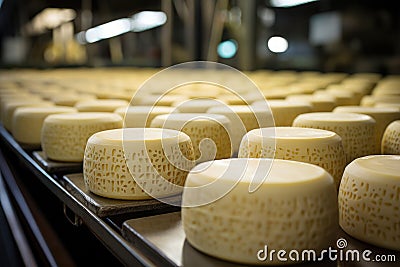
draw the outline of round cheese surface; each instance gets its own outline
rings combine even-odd
[[[295,127],[299,127],[323,129],[337,133],[342,139],[343,146],[346,154],[346,162],[349,163],[354,159],[362,156],[374,154],[376,151],[374,141],[371,145],[371,140],[375,140],[375,125],[376,123],[374,119],[367,115],[351,113],[318,112],[320,113],[315,113],[301,114],[294,120],[293,125]]]
[[[202,113],[175,113],[177,114],[160,115],[154,118],[151,124],[151,127],[160,128],[166,128],[178,130],[184,132],[191,138],[194,148],[196,162],[198,163],[215,159],[229,158],[232,153],[230,137],[231,128],[231,124],[228,118],[222,115]]]
[[[141,128],[126,128],[122,129],[109,130],[96,133],[89,138],[86,146],[83,167],[84,179],[87,189],[98,195],[110,198],[121,199],[148,199],[154,197],[163,197],[181,192],[188,172],[194,165],[193,147],[189,137],[185,134],[178,131],[167,129]]]
[[[70,113],[49,115],[45,120],[42,128],[41,139],[42,148],[48,158],[52,160],[70,162],[79,162],[83,161],[85,147],[88,139],[92,135],[97,132],[110,129],[121,128],[122,126],[122,119],[119,115],[110,113],[90,112],[85,112],[83,113]]]
[[[350,235],[365,242],[382,247],[396,250],[400,250],[400,233],[399,229],[400,215],[399,206],[400,208],[400,156],[390,155],[374,155],[356,159],[346,167],[340,186],[338,198],[339,200],[339,222],[342,229]]]
[[[246,134],[241,143],[238,157],[263,158],[271,158],[300,161],[317,165],[323,168],[333,176],[333,177],[338,188],[346,163],[346,158],[341,138],[335,133],[330,131],[310,128],[288,127],[272,127],[268,128],[254,129]]]
[[[305,163],[285,160],[257,159],[245,159],[241,158],[221,160],[199,164],[188,175],[183,195],[182,221],[187,240],[197,249],[205,253],[222,259],[245,264],[275,264],[279,262],[276,258],[272,260],[260,261],[257,257],[258,252],[268,246],[268,250],[295,250],[314,249],[318,251],[331,245],[335,240],[337,229],[337,199],[335,186],[332,177],[323,169],[317,166]],[[249,193],[249,185],[253,179],[262,181],[256,191]],[[223,185],[231,185],[233,189],[226,191],[222,197],[214,200],[215,194],[220,194]],[[269,172],[265,166],[271,166]],[[197,191],[189,191],[195,187]],[[205,186],[215,182],[220,183]]]

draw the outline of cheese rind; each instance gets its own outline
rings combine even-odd
[[[333,176],[336,185],[338,188],[346,163],[346,158],[341,137],[334,132],[319,129],[292,127],[270,127],[268,128],[254,129],[246,134],[242,140],[238,156],[243,158],[247,157],[252,158],[272,158],[298,161],[317,165],[323,168]]]
[[[230,137],[231,128],[231,124],[228,118],[222,115],[202,113],[175,113],[177,114],[159,115],[152,120],[151,127],[158,128],[165,128],[178,130],[184,132],[191,138],[194,148],[196,162],[198,163],[215,159],[229,158],[232,153]]]
[[[374,155],[356,159],[346,167],[340,186],[338,198],[339,202],[339,223],[342,229],[350,235],[365,242],[382,247],[396,250],[400,250],[400,233],[399,229],[400,215],[399,209],[400,203],[400,156],[390,155]]]
[[[119,115],[110,113],[90,112],[86,112],[82,113],[73,113],[49,115],[44,121],[41,134],[41,142],[42,148],[48,158],[52,160],[68,162],[82,162],[83,160],[85,147],[89,137],[95,133],[100,131],[118,128],[122,128],[122,119]]]
[[[375,154],[376,150],[374,141],[371,145],[371,140],[374,140],[375,136],[375,120],[368,115],[351,113],[318,112],[320,113],[315,113],[301,114],[294,120],[293,125],[295,127],[300,127],[322,129],[335,132],[341,137],[346,156],[346,162],[349,163],[356,158],[367,155]]]
[[[194,165],[193,157],[193,147],[189,137],[185,134],[178,131],[167,129],[141,128],[125,128],[98,132],[90,137],[86,146],[83,167],[85,185],[91,192],[104,197],[119,199],[148,199],[154,197],[163,197],[181,192],[184,183],[188,172]]]
[[[381,150],[382,154],[391,154],[400,155],[400,120],[397,120],[388,125],[383,135],[381,147]]]
[[[269,251],[283,249],[287,251],[294,249],[299,251],[307,249],[314,249],[318,251],[332,245],[335,239],[337,230],[337,199],[335,187],[332,177],[323,169],[315,165],[285,160],[257,159],[241,159],[220,160],[199,164],[188,175],[183,195],[182,221],[187,240],[192,246],[205,253],[225,260],[248,264],[260,264],[295,263],[291,261],[281,263],[275,257],[273,261],[262,262],[257,259],[257,252],[267,245]],[[221,183],[233,185],[237,182],[235,186],[221,198],[208,204],[194,207],[189,205],[200,201],[206,201],[220,191],[220,186],[214,186],[203,188],[205,184],[217,181]],[[267,175],[256,192],[248,193],[249,185],[252,179],[263,178]],[[261,166],[272,166],[269,174],[257,171]],[[188,191],[192,187],[197,187],[199,191]]]

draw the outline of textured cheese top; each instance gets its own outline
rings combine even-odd
[[[255,159],[236,158],[238,159],[227,159],[217,160],[211,163],[202,163],[193,168],[191,172],[191,179],[187,182],[186,186],[198,186],[205,185],[214,180],[225,180],[228,182],[237,182],[240,178],[240,186],[245,186],[247,188],[253,179],[259,181],[267,178],[263,181],[263,185],[271,185],[306,186],[307,183],[314,183],[319,180],[324,184],[333,183],[332,177],[326,174],[324,169],[314,165],[300,162],[286,160]],[[271,168],[269,173],[261,172],[257,170],[267,164],[271,164]],[[231,168],[232,165],[240,165],[243,172],[242,173],[237,173],[237,168]],[[202,175],[198,179],[194,178],[198,175]],[[238,174],[242,176],[238,178]],[[207,179],[202,180],[203,177]],[[206,168],[203,166],[209,166]]]
[[[370,156],[359,158],[352,163],[352,167],[346,169],[346,172],[350,174],[358,177],[362,177],[367,180],[371,180],[373,182],[381,182],[376,180],[378,176],[380,180],[381,179],[385,179],[384,182],[386,184],[399,185],[400,181],[400,156],[394,155],[374,155]]]
[[[317,112],[315,113],[311,113],[299,115],[296,120],[299,119],[307,120],[312,121],[325,121],[342,123],[343,122],[374,122],[374,121],[370,116],[361,114],[347,113],[343,113],[321,112]]]

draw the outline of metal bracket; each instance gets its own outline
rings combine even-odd
[[[82,224],[82,219],[70,210],[64,202],[63,207],[63,212],[67,220],[73,225],[77,227],[81,226]],[[73,216],[73,219],[70,217]],[[70,213],[71,215],[67,214]],[[68,212],[69,211],[71,212]]]

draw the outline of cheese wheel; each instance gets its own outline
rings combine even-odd
[[[188,98],[187,96],[181,95],[167,94],[169,95],[147,95],[147,96],[140,99],[140,105],[149,106],[171,106],[176,104],[177,103],[186,101]]]
[[[183,102],[179,101],[172,106],[175,106],[177,110],[181,113],[206,113],[208,109],[215,106],[222,105],[218,100],[210,99],[193,99]]]
[[[388,125],[392,122],[396,120],[400,120],[400,111],[395,108],[380,108],[372,107],[350,106],[339,106],[334,109],[333,112],[346,113],[356,113],[368,115],[372,117],[376,121],[375,132],[375,142],[376,154],[381,154],[381,148],[382,138],[385,130]]]
[[[68,107],[55,106],[53,107],[21,107],[16,109],[13,116],[11,131],[14,138],[18,142],[28,145],[36,146],[40,146],[41,142],[41,132],[44,120],[48,116],[52,114],[66,113],[70,113],[77,112],[76,108]]]
[[[76,103],[75,106],[76,109],[81,112],[113,112],[118,108],[122,107],[126,107],[128,106],[128,102],[124,100],[104,99],[96,99],[92,100],[83,100]]]
[[[124,127],[129,128],[139,128],[150,127],[150,123],[156,116],[164,114],[169,114],[175,111],[174,107],[160,106],[131,106],[127,107],[121,107],[115,110],[114,112],[120,115],[123,119],[124,123]]]
[[[388,125],[388,126],[385,131],[382,139],[381,150],[382,154],[393,154],[400,155],[400,120],[397,120]]]
[[[222,115],[202,113],[175,113],[177,114],[160,115],[154,118],[151,124],[151,127],[173,129],[181,131],[185,133],[190,137],[193,144],[196,162],[198,163],[215,159],[229,158],[232,155],[231,148],[230,134],[231,130],[231,124],[228,118]]]
[[[3,125],[7,130],[11,131],[12,125],[12,121],[15,110],[20,107],[39,107],[54,106],[51,102],[42,100],[18,100],[14,101],[10,101],[6,103],[1,107],[3,108],[1,111],[1,117]]]
[[[329,112],[333,110],[336,106],[336,102],[335,98],[328,95],[324,96],[312,95],[291,95],[287,97],[286,96],[286,100],[290,102],[305,102],[309,103],[312,107],[312,112]]]
[[[103,131],[96,133],[89,138],[85,150],[83,166],[84,181],[87,189],[96,194],[105,197],[117,199],[148,199],[154,197],[163,197],[181,192],[188,172],[194,165],[193,156],[193,147],[189,137],[185,134],[178,131],[167,129],[141,128],[126,128]]]
[[[267,128],[255,129],[246,134],[242,140],[239,152],[238,157],[248,158],[271,158],[300,161],[317,165],[323,168],[333,176],[336,186],[339,187],[340,182],[346,163],[346,158],[342,143],[341,137],[333,132],[319,129],[292,127],[271,127]]]
[[[233,105],[229,106],[224,106],[212,107],[207,110],[207,113],[218,114],[226,116],[230,120],[231,124],[231,134],[232,150],[234,154],[238,152],[241,140],[245,133],[253,129],[272,126],[274,125],[271,113],[269,110],[264,110],[263,108],[244,105]]]
[[[332,96],[334,97],[337,104],[337,105],[341,106],[352,105],[357,105],[359,104],[359,100],[355,97],[354,93],[348,91],[340,90],[333,90],[327,91],[329,90],[324,90],[322,91],[317,91],[313,94],[315,95],[322,96]]]
[[[349,163],[356,158],[367,155],[375,154],[375,143],[370,141],[374,140],[375,134],[375,125],[376,123],[374,119],[367,115],[351,113],[318,112],[320,113],[315,113],[301,114],[294,120],[293,125],[294,127],[317,128],[332,131],[338,134],[342,139],[343,146],[346,154],[346,162]]]
[[[276,259],[263,261],[258,260],[257,253],[268,245],[268,251],[284,249],[285,251],[312,249],[319,251],[330,246],[335,240],[338,226],[337,195],[333,179],[325,170],[317,166],[305,163],[286,160],[258,159],[241,159],[232,159],[218,160],[197,165],[189,174],[186,182],[182,200],[182,221],[187,240],[195,248],[205,253],[222,259],[245,264],[276,264],[280,262]],[[260,187],[255,191],[249,194],[249,183],[254,180],[262,180]],[[234,187],[222,197],[212,201],[216,194],[221,194],[221,187]],[[209,203],[204,205],[194,205],[197,203]],[[219,182],[207,187],[212,182]],[[293,263],[289,258],[287,263]],[[196,187],[196,191],[190,190]]]
[[[59,94],[55,95],[50,98],[50,101],[57,105],[64,106],[69,106],[73,107],[79,102],[85,100],[95,99],[96,98],[94,95],[88,94],[84,94],[71,93],[67,94]]]
[[[338,198],[339,204],[339,222],[342,229],[350,235],[365,242],[382,247],[396,250],[400,250],[400,233],[399,229],[400,215],[400,156],[388,155],[374,155],[356,159],[346,167],[340,186]]]
[[[303,102],[296,102],[281,100],[269,100],[268,103],[272,112],[275,124],[275,126],[291,126],[295,118],[299,115],[304,113],[308,113],[312,111],[312,105]],[[257,106],[258,101],[252,104]]]
[[[87,141],[90,136],[97,132],[110,129],[121,128],[122,126],[122,119],[118,114],[106,113],[85,112],[83,113],[75,113],[57,114],[49,115],[44,121],[41,134],[41,142],[42,148],[47,158],[58,161],[71,162],[83,162],[84,152]]]

